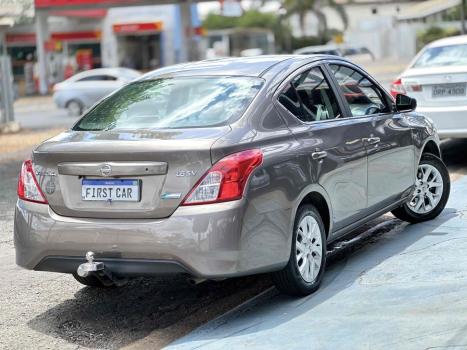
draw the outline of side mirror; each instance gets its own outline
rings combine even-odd
[[[415,110],[417,106],[417,102],[416,99],[410,97],[402,94],[398,94],[396,97],[396,110],[400,112],[410,112]]]

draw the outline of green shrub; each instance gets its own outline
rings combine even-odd
[[[447,29],[442,28],[434,26],[429,28],[422,32],[418,33],[417,38],[417,49],[419,50],[429,43],[434,41],[440,39],[451,36],[459,35],[460,34],[459,30],[451,28]]]

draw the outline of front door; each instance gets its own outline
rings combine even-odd
[[[279,104],[279,109],[286,119],[294,121],[288,123],[291,129],[300,145],[300,161],[309,164],[309,175],[313,182],[321,185],[327,193],[331,203],[332,210],[333,231],[336,231],[362,218],[365,214],[367,206],[367,157],[364,139],[370,132],[368,118],[347,118],[347,114],[342,114],[342,102],[333,91],[329,82],[330,77],[321,66],[305,69],[290,81],[282,90],[278,98]]]
[[[415,173],[415,156],[411,130],[402,115],[395,113],[391,101],[385,92],[364,72],[348,65],[342,64],[331,64],[329,67],[336,79],[344,98],[348,104],[352,117],[368,117],[370,121],[370,129],[364,140],[368,155],[368,207],[371,212],[387,207],[403,197],[407,196],[414,183]]]

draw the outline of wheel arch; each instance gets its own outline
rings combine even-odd
[[[421,155],[429,153],[434,155],[441,159],[442,157],[441,151],[438,145],[434,140],[430,139],[425,144],[422,150]]]
[[[326,233],[327,238],[332,230],[332,208],[327,194],[323,188],[317,185],[315,185],[303,192],[301,197],[297,204],[293,214],[293,218],[292,222],[294,222],[297,211],[300,206],[306,204],[310,204],[316,207],[323,221],[325,227]]]

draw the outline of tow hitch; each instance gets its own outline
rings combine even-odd
[[[97,278],[106,286],[122,286],[127,283],[127,279],[117,278],[117,276],[113,275],[112,272],[105,268],[104,262],[98,262],[94,261],[95,252],[88,251],[85,256],[87,262],[79,265],[77,269],[77,274],[81,277],[85,278],[91,275]]]

